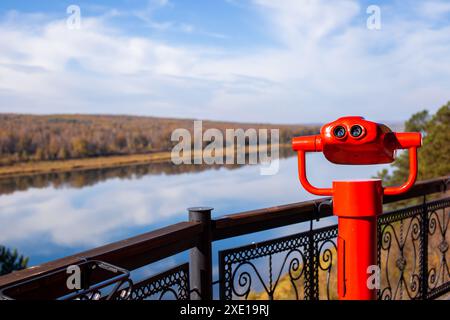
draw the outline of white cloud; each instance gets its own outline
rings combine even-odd
[[[449,99],[448,90],[450,86],[450,26],[431,26],[429,20],[405,16],[398,7],[381,7],[391,13],[389,19],[382,20],[382,29],[378,31],[366,30],[366,11],[354,0],[319,1],[295,0],[279,2],[264,0],[254,0],[253,5],[265,19],[267,25],[261,26],[279,45],[233,48],[219,45],[189,45],[147,37],[130,35],[111,23],[107,16],[83,19],[82,30],[67,30],[64,21],[55,20],[44,23],[39,15],[39,28],[28,28],[17,15],[0,24],[0,112],[62,112],[127,113],[264,122],[305,122],[330,120],[343,114],[361,114],[374,119],[405,119],[412,113],[424,108],[435,109]],[[192,37],[197,33],[195,26],[185,25],[182,29]],[[428,12],[445,12],[446,7],[429,5]],[[153,5],[169,5],[165,2],[156,1]]]
[[[337,29],[348,26],[349,21],[357,15],[360,9],[358,3],[352,0],[337,0],[332,2],[321,0],[314,1],[306,0],[302,1],[294,0],[277,1],[265,0],[253,0],[255,4],[259,5],[265,14],[270,19],[272,23],[271,27],[275,26],[274,32],[290,46],[301,47],[317,40],[336,31]]]
[[[425,1],[418,7],[419,9],[419,13],[424,15],[429,18],[434,19],[439,18],[445,15],[450,13],[450,3],[447,1]]]

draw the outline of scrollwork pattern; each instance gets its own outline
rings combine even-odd
[[[221,291],[221,299],[249,299],[252,292],[256,292],[259,288],[266,294],[269,299],[277,299],[276,290],[286,290],[286,288],[280,289],[280,285],[282,281],[290,283],[292,295],[282,298],[297,299],[313,299],[318,297],[317,280],[319,271],[327,272],[326,296],[330,297],[330,274],[335,254],[336,246],[334,239],[337,234],[337,226],[333,226],[289,236],[235,249],[225,250],[220,253],[220,260],[222,272]],[[274,271],[273,259],[278,258],[278,268]],[[269,265],[262,263],[261,258],[267,259]],[[259,260],[259,265],[254,261]],[[316,283],[312,284],[314,278]]]

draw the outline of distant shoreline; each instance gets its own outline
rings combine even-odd
[[[39,174],[54,173],[59,173],[97,169],[102,169],[118,167],[130,165],[135,165],[167,162],[171,161],[171,152],[167,151],[159,152],[143,154],[125,155],[105,156],[90,158],[63,160],[38,161],[23,163],[19,163],[14,165],[4,166],[0,167],[0,179],[13,178],[23,176],[31,176]],[[279,148],[287,148],[291,145],[285,144],[280,144]],[[249,153],[257,152],[255,150],[250,150]]]
[[[73,171],[95,169],[110,168],[128,165],[163,162],[170,161],[171,157],[171,152],[156,152],[158,153],[128,155],[110,156],[106,156],[91,158],[78,159],[30,162],[26,163],[21,163],[9,166],[0,167],[0,179],[22,176],[28,176],[47,173],[59,173]]]

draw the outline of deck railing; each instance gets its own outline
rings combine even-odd
[[[329,197],[315,200],[228,215],[211,220],[211,208],[189,208],[189,221],[179,223],[163,228],[0,277],[0,296],[4,299],[124,299],[136,300],[145,299],[212,299],[217,296],[223,299],[336,299],[336,244],[337,228],[334,222]],[[407,200],[408,204],[398,209],[386,211],[378,220],[378,261],[381,273],[378,294],[379,299],[434,299],[450,293],[450,275],[448,262],[450,258],[448,225],[450,218],[450,198],[448,194],[449,176],[436,179],[418,182],[408,193],[398,196],[385,196],[384,205],[397,208]],[[218,251],[218,276],[213,280],[213,242],[299,223],[306,224],[307,231],[291,235]],[[189,251],[188,262],[143,279],[133,278],[133,271],[179,253]],[[82,279],[82,288],[77,290],[67,285],[69,274],[66,269],[71,266],[78,266]]]

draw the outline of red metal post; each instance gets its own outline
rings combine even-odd
[[[371,266],[377,266],[377,216],[382,213],[383,194],[392,195],[406,192],[413,186],[417,175],[417,148],[421,146],[421,133],[394,133],[387,126],[364,120],[362,117],[344,117],[323,126],[320,135],[294,138],[292,142],[293,149],[298,152],[298,163],[299,179],[303,187],[311,193],[318,195],[327,195],[333,197],[333,212],[338,218],[338,291],[339,299],[346,300],[370,300],[376,298],[376,287],[369,282],[369,277],[373,275]],[[306,152],[322,152],[329,161],[338,164],[352,164],[356,165],[389,163],[393,161],[396,149],[409,149],[410,171],[407,181],[402,186],[383,188],[381,180],[377,179],[358,181],[333,181],[333,188],[317,188],[308,181],[306,173]]]
[[[382,199],[383,193],[381,180],[370,180],[366,181],[333,181],[333,212],[338,218],[338,293],[339,299],[348,300],[370,300],[376,298],[376,288],[368,285],[367,284],[369,266],[377,266],[377,235],[376,231],[377,227],[377,217],[382,211]]]

